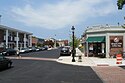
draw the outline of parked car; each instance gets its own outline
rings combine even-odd
[[[9,48],[7,49],[6,49],[2,51],[3,55],[7,56],[12,55],[16,55],[17,53],[17,51],[15,49]]]
[[[29,47],[29,52],[32,52],[32,47]]]
[[[35,52],[36,52],[36,47],[32,47],[32,51]]]
[[[35,47],[36,49],[36,51],[40,51],[41,50],[37,47]]]
[[[66,47],[62,47],[60,52],[60,56],[61,56],[65,55],[70,56],[71,54],[70,48]]]
[[[12,64],[12,61],[10,59],[6,58],[5,57],[1,52],[0,55],[0,70],[2,70],[6,68],[10,68]]]
[[[41,47],[40,50],[43,51],[49,49],[46,47]]]
[[[37,47],[32,47],[32,51],[34,52],[39,51],[41,50]]]
[[[48,47],[46,46],[42,47],[45,49],[43,50],[48,50]]]
[[[29,52],[29,48],[21,48],[20,51],[20,53],[28,53]]]

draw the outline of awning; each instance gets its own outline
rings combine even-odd
[[[88,37],[86,41],[89,42],[105,42],[105,36],[97,36],[93,37]]]

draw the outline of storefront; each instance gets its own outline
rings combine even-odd
[[[105,57],[105,36],[96,36],[94,37],[88,37],[86,41],[88,42],[88,50],[89,56],[95,56],[104,55],[99,57]]]
[[[85,51],[85,56],[90,57],[115,57],[118,52],[121,53],[125,52],[125,29],[120,26],[95,26],[93,27],[87,28],[87,31],[86,29],[84,36],[85,34],[85,48],[86,46]]]

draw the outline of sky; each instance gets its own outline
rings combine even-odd
[[[106,25],[106,24],[118,26],[118,21],[122,26],[125,21],[124,20],[125,13],[124,8],[122,10],[118,10],[117,5],[117,0],[0,0],[0,15],[2,15],[0,24],[14,28],[25,31],[33,33],[33,36],[46,39],[47,38],[65,39],[69,39],[72,34],[72,32],[71,27],[74,26],[75,28],[75,34],[79,39],[83,33],[86,29],[88,27],[94,26],[97,25]]]

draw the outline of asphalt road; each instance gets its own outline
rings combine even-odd
[[[49,61],[49,58],[56,59],[59,57],[59,50],[53,50],[51,51],[44,51],[32,53],[23,54],[20,56],[25,57],[35,57],[44,58],[48,58],[48,60],[33,60],[27,59],[29,60],[23,59],[14,59],[13,61],[13,65],[14,67],[0,72],[0,83],[104,83],[101,80],[92,69],[91,67],[84,67],[69,65],[62,64],[55,61]]]
[[[47,50],[43,51],[33,52],[22,54],[20,55],[23,57],[36,57],[49,58],[56,58],[57,59],[58,58],[60,54],[60,50],[58,49],[54,49],[52,50]]]

